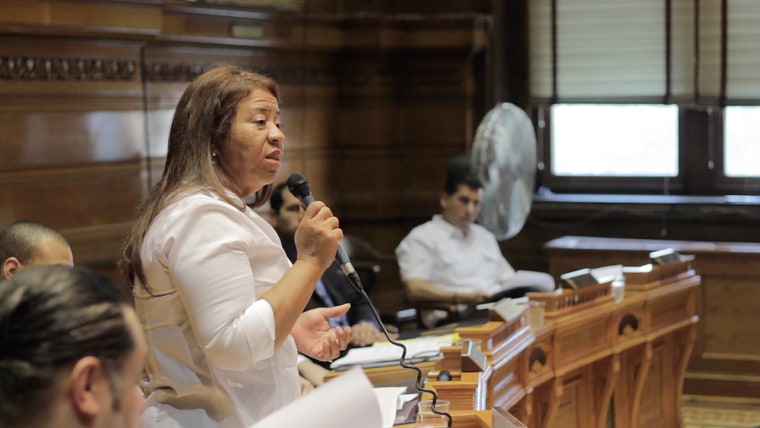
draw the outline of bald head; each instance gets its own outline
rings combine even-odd
[[[0,231],[0,261],[2,261],[2,279],[7,279],[24,267],[35,265],[60,265],[73,266],[73,257],[70,246],[64,237],[57,231],[42,224],[30,221],[16,221]]]

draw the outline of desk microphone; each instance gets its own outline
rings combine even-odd
[[[308,181],[301,173],[293,173],[288,177],[287,182],[288,187],[291,193],[296,196],[304,207],[308,207],[315,199],[310,190]],[[345,251],[339,242],[336,256],[336,260],[349,281],[358,291],[363,288],[360,278]]]
[[[423,383],[421,370],[417,367],[405,361],[407,352],[406,346],[398,342],[391,338],[377,310],[362,286],[360,278],[354,267],[351,263],[345,251],[339,243],[336,256],[336,260],[340,266],[350,283],[368,305],[378,325],[390,343],[402,349],[402,355],[400,359],[400,366],[416,372],[417,376],[415,387],[420,391],[432,394],[433,400],[431,412],[447,417],[447,427],[451,428],[453,420],[451,414],[436,409],[436,405],[438,398],[437,393],[433,390],[425,388]],[[287,182],[288,187],[291,193],[298,198],[302,205],[306,207],[315,200],[313,195],[310,190],[308,181],[301,173],[293,173],[288,177]]]

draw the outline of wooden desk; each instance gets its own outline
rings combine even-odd
[[[531,328],[526,323],[525,310],[512,311],[507,319],[490,321],[480,325],[456,328],[462,338],[477,340],[481,348],[467,353],[462,345],[442,348],[444,359],[427,366],[427,387],[435,389],[440,399],[449,401],[452,414],[460,415],[453,427],[477,427],[479,422],[463,415],[509,412],[531,428],[664,428],[683,427],[680,406],[685,369],[694,344],[697,323],[696,300],[701,279],[685,261],[676,271],[668,269],[667,277],[657,274],[651,282],[632,284],[621,303],[612,300],[609,284],[558,293],[529,293],[530,300],[543,300],[546,304],[546,318],[543,327]],[[396,366],[365,369],[374,384],[383,384],[414,372]],[[443,369],[451,373],[452,381],[438,381],[436,377]]]
[[[367,368],[363,370],[374,386],[407,384],[412,385],[416,382],[416,371],[407,369],[397,365],[391,366]],[[491,411],[479,411],[471,409],[463,410],[452,410],[452,428],[490,428],[492,425],[492,418],[493,416]],[[421,362],[414,364],[423,372],[423,379],[427,376],[428,372],[437,366],[437,362]],[[338,376],[344,372],[338,371],[331,371],[326,376],[326,381]],[[413,423],[406,424],[394,425],[400,427],[408,427],[414,425]]]
[[[442,399],[451,400],[454,411],[470,405],[478,410],[493,409],[507,410],[531,428],[644,427],[683,427],[680,409],[681,390],[687,361],[693,346],[697,321],[696,298],[700,277],[690,270],[658,283],[656,287],[643,287],[644,291],[628,292],[621,304],[604,295],[588,305],[583,297],[559,295],[565,300],[553,314],[548,311],[545,326],[535,329],[527,328],[523,316],[507,322],[493,322],[457,330],[462,337],[480,339],[489,363],[483,370],[467,371],[455,352],[445,352],[438,369],[445,368],[453,374],[453,380],[448,382],[435,381],[437,370],[430,370],[428,381]],[[571,301],[581,301],[577,310],[564,304]],[[531,294],[531,299],[547,297]]]
[[[700,317],[694,349],[687,368],[684,386],[684,393],[693,394],[757,397],[760,390],[760,335],[755,331],[757,312],[760,307],[760,243],[746,243],[653,240],[567,236],[549,242],[544,246],[549,255],[551,272],[557,279],[560,274],[584,267],[597,267],[612,264],[621,264],[632,266],[648,263],[648,252],[666,248],[673,248],[684,254],[694,254],[693,268],[702,279],[702,284],[697,295],[697,313]]]
[[[379,367],[365,368],[364,371],[371,383],[375,386],[397,385],[406,384],[410,385],[416,382],[417,376],[416,371],[402,367],[399,364]],[[436,365],[437,361],[426,361],[413,364],[422,371],[423,380]],[[334,370],[327,373],[325,377],[325,382],[339,375],[344,372]]]

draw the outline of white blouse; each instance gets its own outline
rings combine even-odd
[[[278,350],[274,349],[275,332],[274,315],[269,303],[258,298],[276,283],[291,266],[272,226],[250,208],[241,211],[210,191],[199,189],[164,208],[154,220],[145,236],[141,251],[141,258],[151,294],[141,287],[135,287],[136,310],[144,326],[149,348],[146,364],[146,376],[141,386],[148,397],[142,427],[179,428],[235,428],[248,426],[298,397],[300,390],[296,360],[297,350],[293,338],[289,337]]]

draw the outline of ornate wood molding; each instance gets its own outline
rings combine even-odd
[[[132,81],[137,78],[138,62],[132,59],[39,57],[29,56],[7,56],[0,56],[0,80],[51,81]],[[281,84],[335,84],[338,80],[351,85],[363,85],[372,79],[367,70],[352,70],[346,73],[345,78],[340,78],[336,72],[328,68],[308,67],[253,67],[255,71],[269,75]],[[168,63],[152,62],[146,64],[144,72],[148,82],[188,82],[214,65],[210,63]],[[439,85],[459,85],[463,78],[460,70],[436,69],[402,75],[384,70],[376,70],[378,81],[385,85],[395,85],[404,80],[414,84]]]
[[[104,58],[67,58],[20,56],[0,56],[0,79],[5,80],[85,81],[133,81],[137,74],[137,64],[136,60]]]

